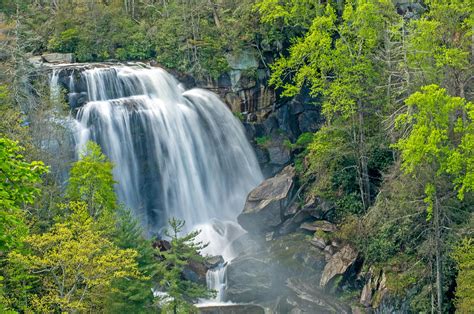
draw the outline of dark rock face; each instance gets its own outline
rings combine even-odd
[[[227,267],[227,280],[228,288],[226,291],[226,299],[241,303],[242,302],[256,302],[268,299],[272,296],[272,282],[274,275],[271,267],[262,259],[252,256],[241,256],[233,260]]]
[[[244,229],[252,233],[259,233],[266,232],[271,230],[282,222],[282,215],[291,198],[293,189],[295,185],[294,182],[295,173],[294,168],[287,166],[281,173],[276,176],[266,180],[263,182],[249,194],[243,211],[238,217],[238,221]]]
[[[203,314],[264,314],[265,310],[261,306],[252,304],[235,304],[230,305],[224,305],[208,306],[198,307],[198,313]]]

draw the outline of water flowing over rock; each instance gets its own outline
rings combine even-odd
[[[76,139],[78,151],[89,139],[99,143],[105,153],[115,165],[114,176],[117,182],[116,189],[119,199],[132,210],[150,235],[160,234],[170,217],[186,220],[186,231],[193,229],[203,230],[198,240],[209,244],[202,254],[221,255],[226,262],[236,256],[229,244],[245,232],[234,220],[243,207],[248,193],[261,182],[262,176],[256,157],[246,138],[243,126],[222,101],[213,93],[199,89],[187,90],[172,76],[162,69],[143,66],[102,65],[98,67],[90,66],[78,68],[60,67],[53,72],[51,82],[53,95],[59,96],[59,85],[68,87],[70,101],[76,111]],[[198,281],[203,280],[203,267],[190,268],[188,276]],[[223,274],[217,274],[218,282],[212,282],[211,288],[219,288],[223,283]],[[66,71],[61,75],[57,75],[61,71]]]
[[[242,126],[221,101],[213,94],[204,90],[196,89],[184,91],[173,77],[161,69],[146,69],[121,66],[105,68],[92,68],[81,73],[86,83],[89,102],[78,110],[78,146],[89,140],[97,141],[115,165],[115,177],[118,182],[117,191],[120,199],[133,210],[150,232],[156,232],[165,225],[168,218],[173,217],[184,219],[189,227],[208,222],[215,218],[222,220],[234,220],[237,212],[243,207],[246,194],[262,180],[255,156],[245,137]]]
[[[249,194],[243,211],[238,217],[238,221],[247,231],[259,233],[268,231],[277,226],[282,222],[282,216],[290,200],[294,186],[294,182],[295,172],[293,167],[289,166],[276,176],[266,180],[263,182]]]

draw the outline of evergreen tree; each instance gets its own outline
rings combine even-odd
[[[188,313],[192,311],[194,303],[200,298],[208,298],[214,295],[213,291],[208,290],[206,286],[191,281],[183,278],[183,272],[186,266],[193,262],[200,263],[204,263],[204,257],[200,256],[200,251],[207,246],[201,242],[197,242],[196,238],[199,234],[199,231],[194,231],[180,237],[180,232],[182,232],[185,222],[175,218],[169,220],[170,229],[166,233],[171,239],[171,249],[161,252],[163,260],[160,264],[161,269],[160,273],[162,277],[159,282],[162,289],[168,294],[171,299],[166,298],[162,301],[165,303],[164,310],[175,313]]]
[[[144,239],[143,231],[137,220],[133,216],[130,210],[122,207],[118,207],[117,214],[116,230],[112,236],[114,242],[120,249],[134,249],[138,253],[135,259],[140,273],[143,277],[134,279],[126,278],[117,279],[113,281],[111,292],[108,296],[108,301],[107,312],[114,313],[121,312],[132,313],[149,313],[156,312],[154,305],[153,289],[157,283],[158,271],[158,262],[151,241]]]

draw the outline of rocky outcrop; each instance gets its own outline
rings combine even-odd
[[[295,176],[295,172],[293,167],[289,166],[276,176],[266,180],[249,193],[243,212],[238,217],[238,222],[243,228],[252,233],[262,233],[270,231],[282,223],[282,217],[285,210],[289,203],[295,184],[294,180]]]
[[[272,294],[272,278],[274,277],[274,273],[265,260],[255,256],[241,256],[233,260],[227,267],[227,281],[228,287],[226,291],[226,299],[239,303],[256,302],[269,299]]]
[[[323,271],[320,282],[320,287],[326,287],[330,281],[334,279],[337,275],[344,275],[356,261],[358,254],[356,250],[349,245],[345,245],[336,253],[329,259]]]
[[[366,274],[366,282],[362,290],[360,298],[360,302],[363,306],[367,307],[377,308],[380,304],[385,295],[388,291],[386,284],[386,278],[385,273],[381,270],[377,272],[372,266]]]
[[[65,63],[73,63],[75,62],[75,58],[74,54],[70,53],[47,53],[49,54],[44,54],[41,56],[43,61],[45,62],[52,63],[56,63],[60,64]]]
[[[199,314],[264,314],[265,310],[261,306],[252,304],[224,304],[220,305],[198,306],[197,310]]]

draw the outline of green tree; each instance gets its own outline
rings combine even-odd
[[[205,259],[200,255],[200,251],[207,245],[195,240],[200,231],[193,231],[181,237],[179,232],[182,232],[185,222],[175,218],[169,220],[170,229],[166,233],[171,239],[171,248],[160,253],[163,259],[160,265],[162,277],[159,282],[160,286],[170,297],[171,301],[166,302],[165,311],[169,311],[175,313],[189,313],[193,308],[193,304],[200,298],[207,298],[214,295],[213,291],[208,290],[206,286],[187,280],[183,278],[183,271],[190,262],[203,263]]]
[[[421,92],[414,93],[406,101],[408,111],[398,117],[397,122],[400,126],[409,126],[408,136],[399,140],[394,146],[400,150],[402,162],[401,168],[406,173],[423,182],[427,207],[427,219],[433,223],[433,240],[435,248],[436,290],[437,310],[440,314],[443,310],[442,253],[443,199],[449,198],[454,187],[458,188],[458,197],[463,198],[465,193],[474,189],[473,181],[469,179],[470,175],[464,171],[473,167],[472,160],[472,145],[465,142],[472,139],[473,134],[472,121],[463,119],[464,115],[472,116],[473,104],[460,97],[452,97],[447,94],[446,90],[433,85],[422,87]],[[461,155],[467,155],[471,158],[462,159]],[[446,181],[450,184],[450,188],[446,188]]]
[[[104,305],[103,299],[111,287],[113,281],[122,278],[136,278],[140,277],[136,262],[137,252],[132,249],[120,249],[108,239],[103,232],[99,231],[94,220],[90,215],[85,202],[72,202],[68,204],[72,213],[65,222],[56,223],[48,233],[28,236],[25,240],[31,249],[30,253],[11,252],[8,257],[9,263],[14,267],[27,268],[30,274],[38,278],[41,284],[41,290],[31,296],[31,309],[40,312],[52,312],[56,311],[67,312],[101,310]]]
[[[458,274],[456,280],[457,284],[456,291],[456,298],[455,302],[456,306],[456,311],[459,313],[470,313],[474,307],[474,244],[472,239],[465,238],[455,249],[453,253],[454,258],[456,261],[458,270]]]
[[[0,138],[0,252],[6,252],[18,246],[24,236],[26,236],[28,229],[24,221],[24,215],[21,210],[24,205],[28,205],[33,203],[35,198],[40,192],[38,185],[41,181],[41,175],[47,172],[47,167],[40,161],[26,162],[21,152],[22,148],[18,146],[18,143],[5,138]]]
[[[398,22],[393,5],[388,1],[360,1],[347,1],[339,17],[336,5],[328,2],[324,11],[313,19],[310,28],[302,38],[298,38],[290,48],[288,56],[279,58],[272,66],[273,71],[270,83],[283,90],[283,96],[294,96],[307,86],[311,94],[322,99],[322,110],[328,125],[347,126],[350,137],[345,137],[349,142],[340,144],[339,149],[350,148],[356,171],[359,194],[363,208],[367,209],[374,193],[370,183],[369,164],[370,139],[379,124],[378,113],[382,111],[383,99],[382,89],[377,87],[381,77],[382,62],[376,58],[384,41],[383,30]]]
[[[156,312],[156,308],[154,308],[154,298],[152,290],[155,286],[158,279],[158,261],[155,256],[155,251],[150,240],[144,239],[143,230],[133,215],[131,211],[122,207],[118,207],[117,214],[116,230],[112,236],[114,242],[120,249],[131,249],[136,250],[138,254],[135,259],[139,271],[142,276],[134,279],[124,278],[114,279],[112,283],[111,290],[107,298],[107,312],[114,313],[121,312],[132,313],[147,313]]]
[[[74,201],[84,201],[86,204],[91,216],[95,219],[103,218],[105,220],[110,221],[110,215],[112,215],[117,207],[116,195],[114,189],[115,182],[112,175],[113,165],[101,151],[100,146],[93,142],[88,142],[83,150],[80,154],[79,160],[73,164],[70,173],[70,177],[66,193],[67,198]]]

